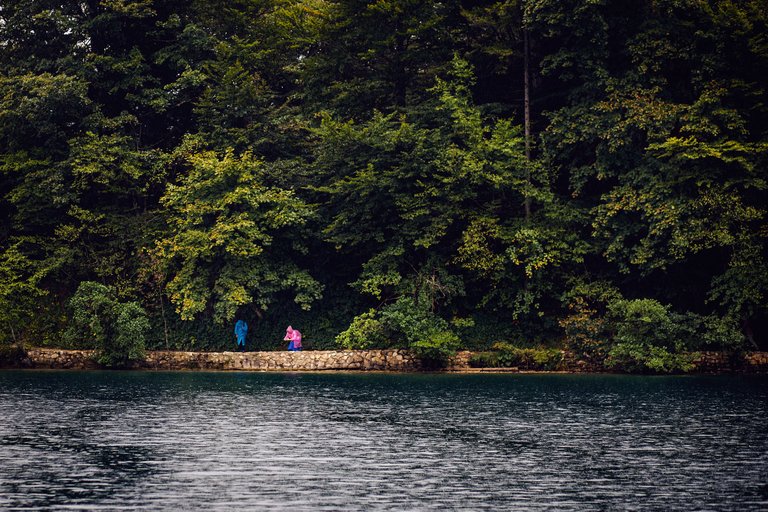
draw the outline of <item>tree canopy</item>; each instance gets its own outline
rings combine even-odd
[[[650,343],[647,353],[704,348],[768,347],[768,3],[764,0],[532,0],[427,2],[410,0],[92,0],[72,3],[48,0],[5,0],[0,8],[0,324],[0,339],[41,344],[90,343],[72,340],[71,300],[82,301],[82,283],[108,288],[111,301],[144,310],[150,323],[146,347],[226,348],[236,316],[256,323],[251,331],[261,347],[275,347],[286,324],[298,325],[315,347],[348,346],[392,345],[483,349],[498,341],[566,347],[607,358]],[[637,326],[663,318],[674,348]],[[418,340],[420,331],[433,333],[434,340]]]

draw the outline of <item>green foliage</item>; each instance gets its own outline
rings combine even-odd
[[[98,283],[85,281],[81,283],[77,291],[69,302],[72,313],[72,320],[70,328],[69,337],[79,343],[97,348],[97,362],[108,367],[123,367],[144,357],[146,335],[150,325],[143,308],[137,302],[120,302],[115,298],[113,289]]]
[[[609,305],[609,317],[615,329],[614,340],[605,363],[608,367],[617,368],[627,371],[650,371],[658,373],[686,372],[693,368],[692,360],[696,355],[684,353],[686,347],[685,340],[681,338],[667,307],[652,299],[639,299],[635,300],[618,300]]]
[[[221,159],[213,152],[192,153],[185,156],[190,168],[180,185],[170,185],[162,201],[169,214],[168,224],[173,228],[169,237],[158,241],[157,255],[166,263],[170,279],[166,289],[182,319],[189,320],[211,308],[214,319],[221,322],[232,320],[240,307],[254,305],[264,310],[273,302],[277,293],[286,290],[293,290],[295,302],[308,309],[312,301],[320,298],[322,286],[295,263],[295,255],[307,252],[304,240],[308,233],[304,228],[312,213],[311,208],[291,191],[269,186],[265,181],[262,163],[248,153],[238,157],[229,151]]]
[[[470,357],[469,363],[472,368],[494,368],[503,367],[498,354],[494,352],[475,352]]]
[[[51,2],[46,0],[6,0],[0,16],[0,340],[57,345],[68,321],[63,312],[82,281],[108,284],[118,301],[140,300],[153,326],[149,347],[216,350],[230,346],[229,319],[247,317],[259,347],[278,348],[286,324],[299,325],[314,347],[344,346],[407,346],[441,357],[459,346],[483,350],[499,339],[525,340],[526,347],[562,345],[590,363],[648,361],[660,372],[685,366],[670,359],[687,350],[765,348],[768,330],[767,202],[768,170],[768,13],[764,0],[560,2],[554,0],[470,2],[320,0]],[[530,103],[524,105],[524,67],[529,77]],[[661,330],[644,329],[644,317],[661,322]],[[475,327],[446,321],[458,317],[475,319]]]
[[[436,315],[430,310],[429,305],[408,296],[404,296],[376,311],[372,309],[354,318],[348,329],[337,336],[336,341],[343,347],[349,349],[380,348],[390,346],[412,349],[422,360],[430,364],[445,364],[460,346],[460,339],[448,322]]]
[[[606,318],[609,305],[622,298],[619,292],[611,283],[603,281],[587,282],[577,281],[572,288],[565,293],[562,299],[569,313],[560,319],[560,326],[563,330],[565,335],[565,347],[574,354],[577,358],[600,364],[606,359],[612,337],[610,330],[610,325]]]
[[[745,345],[745,334],[737,323],[731,318],[727,317],[723,318],[716,315],[709,315],[702,318],[702,333],[700,337],[702,341],[701,349],[716,350],[740,351]]]
[[[441,330],[426,333],[421,339],[412,343],[409,348],[425,363],[433,365],[442,366],[446,364],[450,358],[455,355],[456,351],[460,346],[461,342],[460,338],[453,332],[448,330]]]
[[[722,274],[713,277],[708,302],[719,305],[720,318],[713,317],[708,321],[715,326],[708,330],[719,334],[713,335],[720,340],[720,344],[726,346],[734,346],[745,337],[740,334],[734,324],[743,323],[749,326],[749,319],[763,311],[768,295],[768,266],[758,244],[752,240],[745,243],[739,243],[732,255],[727,268]],[[751,345],[756,346],[754,339],[750,339]],[[748,331],[747,336],[751,337],[752,333]]]
[[[704,316],[689,312],[677,313],[653,299],[626,300],[621,298],[616,289],[604,282],[580,283],[565,295],[570,314],[562,319],[561,323],[566,335],[566,348],[579,359],[627,371],[668,373],[691,370],[695,350],[732,350],[743,345],[745,336],[732,320],[713,315]]]
[[[552,111],[541,142],[545,160],[569,180],[569,192],[589,214],[596,253],[605,258],[598,271],[616,283],[636,283],[648,289],[647,294],[668,300],[680,308],[706,311],[746,325],[761,314],[750,306],[764,294],[764,281],[758,277],[766,242],[760,228],[766,213],[761,191],[765,190],[764,155],[766,110],[751,99],[765,91],[766,82],[756,74],[766,66],[765,47],[753,43],[765,29],[766,17],[758,2],[701,4],[666,2],[658,5],[663,11],[636,3],[624,9],[607,9],[597,3],[580,11],[578,16],[561,16],[564,8],[547,2],[532,9],[535,26],[543,22],[552,28],[547,37],[572,36],[555,42],[559,49],[547,57],[546,71],[560,75],[574,93],[565,104]],[[597,28],[591,36],[600,44],[587,44],[588,53],[573,52],[574,37],[588,33],[568,25],[587,14],[592,22],[578,24]],[[619,47],[626,53],[621,67],[611,65]],[[665,287],[665,277],[686,282],[685,286]],[[731,263],[724,269],[723,254],[731,254]],[[573,59],[577,56],[593,66],[591,70]],[[711,290],[690,283],[707,283],[712,278]],[[633,26],[631,19],[645,18],[645,23]],[[611,276],[608,270],[621,272],[625,277]],[[746,287],[746,273],[755,276]],[[701,302],[709,294],[709,307]],[[750,252],[749,264],[741,257]]]
[[[551,371],[560,369],[563,358],[563,354],[561,350],[554,348],[521,348],[505,342],[498,342],[493,345],[493,351],[487,352],[477,352],[470,357],[470,366],[481,368],[506,367],[517,367],[523,370]]]
[[[354,350],[362,350],[382,346],[386,343],[384,328],[381,321],[377,317],[376,310],[372,309],[355,317],[347,329],[339,334],[336,338],[336,342],[344,348]]]
[[[381,323],[389,334],[389,339],[397,340],[401,343],[405,342],[407,347],[411,349],[422,359],[440,364],[445,363],[449,357],[454,355],[460,344],[460,339],[450,328],[448,322],[433,313],[430,309],[430,305],[412,298],[403,296],[395,302],[382,308],[380,313]]]
[[[317,189],[325,203],[321,216],[330,220],[325,230],[328,241],[344,252],[364,261],[355,287],[378,298],[411,293],[429,279],[434,293],[433,307],[464,295],[467,280],[487,292],[480,297],[481,304],[513,309],[515,317],[540,314],[540,300],[547,292],[547,278],[560,266],[581,262],[587,247],[570,228],[572,216],[567,208],[555,203],[545,186],[546,174],[526,159],[521,128],[508,120],[488,118],[472,101],[470,93],[474,78],[471,65],[455,56],[447,79],[438,79],[432,90],[437,108],[429,122],[400,115],[375,113],[365,124],[339,121],[326,114],[318,131],[320,142],[315,165],[324,184]],[[528,197],[539,210],[533,219],[526,219],[523,204]]]
[[[91,102],[87,97],[87,82],[77,77],[64,74],[53,75],[49,73],[35,74],[28,73],[15,76],[0,76],[0,146],[4,151],[18,151],[34,143],[45,145],[48,151],[60,151],[68,138],[82,121],[83,116],[89,113]]]
[[[643,343],[674,348],[671,344],[675,342],[669,338],[674,326],[667,307],[652,299],[639,299],[635,300],[619,300],[612,302],[609,306],[609,317],[616,330],[614,338],[617,343]]]
[[[446,321],[433,314],[425,303],[419,304],[413,297],[400,297],[397,301],[382,308],[381,313],[382,323],[391,330],[402,334],[403,341],[409,344],[414,343],[432,334],[448,329],[448,325]]]
[[[693,361],[696,355],[695,353],[679,354],[671,352],[666,347],[655,346],[643,343],[633,343],[618,343],[612,347],[606,365],[611,368],[615,368],[626,372],[651,373],[670,373],[689,372],[694,368]]]
[[[19,343],[21,333],[16,332],[20,325],[28,324],[34,320],[33,312],[36,304],[46,295],[46,291],[40,288],[40,281],[47,271],[43,268],[37,268],[35,262],[24,256],[20,249],[19,244],[15,244],[4,251],[0,256],[0,321],[4,327],[0,332],[0,343],[13,341]]]
[[[438,3],[391,0],[371,2],[361,2],[354,0],[330,0],[299,3],[307,13],[298,26],[304,28],[298,33],[305,35],[309,26],[314,36],[298,66],[304,100],[313,111],[330,109],[346,117],[354,118],[367,117],[372,110],[387,112],[419,107],[424,101],[425,92],[433,83],[435,77],[451,59],[455,36],[452,29],[460,23],[459,3],[452,0]]]

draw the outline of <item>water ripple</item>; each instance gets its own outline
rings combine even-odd
[[[431,375],[43,372],[0,372],[0,509],[91,509],[435,510],[768,510],[768,378],[725,377],[667,378],[600,376]]]

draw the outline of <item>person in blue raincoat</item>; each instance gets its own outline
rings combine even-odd
[[[246,336],[248,328],[247,323],[243,320],[238,320],[235,325],[234,331],[237,341],[238,347],[240,351],[245,352],[245,344]]]

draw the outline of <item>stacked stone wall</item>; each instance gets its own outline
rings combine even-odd
[[[313,351],[291,352],[283,351],[261,352],[200,352],[148,351],[145,360],[134,364],[134,369],[163,370],[275,371],[330,371],[334,370],[371,371],[389,371],[406,372],[432,369],[407,350],[340,350],[336,351]],[[94,360],[94,350],[68,350],[41,348],[30,348],[25,351],[26,355],[15,362],[0,361],[0,366],[60,369],[95,369],[99,367]],[[739,372],[750,373],[768,373],[768,352],[754,352],[738,355],[716,352],[701,352],[695,362],[696,372],[705,373]],[[562,370],[570,372],[598,372],[602,370],[599,366],[576,360],[565,353]],[[469,361],[472,353],[468,351],[461,351],[451,360],[446,371],[470,371]]]
[[[752,352],[744,354],[732,354],[720,352],[699,352],[699,357],[693,361],[697,371],[707,373],[716,373],[724,371],[730,371],[768,373],[768,352]]]
[[[29,366],[36,368],[59,369],[95,369],[99,367],[94,358],[95,351],[91,350],[71,350],[38,348],[30,348],[26,350]]]
[[[136,362],[132,367],[136,369],[175,370],[202,370],[279,371],[312,371],[335,370],[384,371],[417,371],[422,369],[421,362],[406,350],[371,350],[359,351],[345,350],[343,351],[310,351],[294,352],[282,351],[260,352],[216,352],[148,351],[144,361]],[[33,368],[68,369],[90,369],[99,367],[93,360],[94,350],[67,350],[34,348],[27,350],[27,356]]]
[[[421,364],[412,354],[403,350],[375,350],[359,351],[346,350],[342,351],[306,351],[296,352],[280,351],[239,353],[235,352],[210,353],[157,351],[148,353],[145,363],[139,366],[152,369],[201,369],[224,370],[289,371],[354,370],[365,371],[416,371],[421,369]]]

